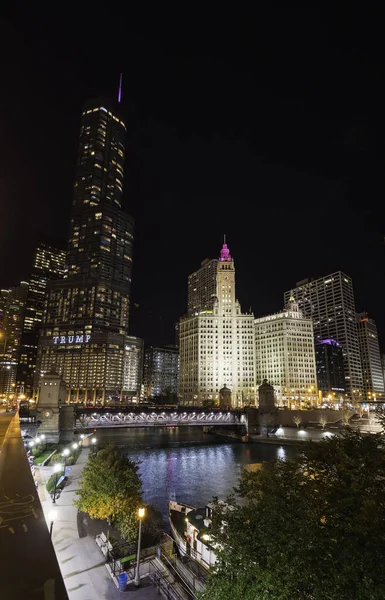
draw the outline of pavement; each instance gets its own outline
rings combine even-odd
[[[52,539],[58,561],[67,590],[69,600],[112,600],[125,598],[129,600],[160,600],[156,587],[144,579],[139,588],[130,588],[125,592],[120,592],[116,587],[106,569],[104,556],[97,545],[94,538],[89,536],[80,538],[78,530],[77,519],[78,511],[72,502],[77,498],[76,493],[82,470],[88,459],[89,450],[83,448],[76,464],[71,467],[68,483],[54,505],[45,487],[45,483],[53,472],[53,467],[35,467],[36,477],[39,484],[39,496],[47,522],[48,528],[50,523],[49,513],[54,509],[57,514],[54,522]]]
[[[0,567],[1,571],[0,582],[0,600],[55,600],[67,600],[67,595],[57,560],[49,535],[21,436],[18,416],[0,411]]]

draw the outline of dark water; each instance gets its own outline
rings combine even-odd
[[[144,501],[152,504],[166,517],[170,498],[194,505],[203,506],[215,496],[224,499],[237,483],[243,466],[273,460],[278,457],[283,459],[294,454],[294,448],[265,444],[245,444],[238,442],[231,442],[227,439],[210,434],[204,434],[201,429],[194,427],[178,428],[98,430],[96,434],[99,442],[113,441],[117,444],[126,448],[128,456],[140,462],[140,473],[142,478]]]

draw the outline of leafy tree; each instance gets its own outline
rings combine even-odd
[[[212,537],[218,561],[202,597],[206,600],[353,600],[382,600],[385,596],[385,564],[382,559],[385,555],[385,458],[384,439],[380,434],[363,436],[356,432],[348,432],[321,442],[306,443],[295,459],[264,464],[261,470],[254,472],[244,471],[237,492],[243,500],[241,504],[232,495],[226,505],[215,502]]]
[[[130,459],[111,444],[90,457],[83,470],[79,488],[76,492],[80,498],[74,502],[79,510],[88,513],[92,519],[105,519],[109,523],[114,522],[125,538],[135,539],[138,527],[137,510],[141,502],[141,481],[138,472],[138,464]]]

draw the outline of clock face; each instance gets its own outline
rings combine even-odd
[[[49,417],[51,414],[51,412],[47,410],[47,411],[44,412],[44,416],[47,417]]]

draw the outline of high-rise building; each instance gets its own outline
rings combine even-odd
[[[369,318],[367,312],[357,313],[357,319],[359,340],[363,380],[363,401],[372,401],[384,399],[384,381],[378,337],[377,327],[374,320]]]
[[[128,337],[129,306],[132,263],[133,219],[121,210],[126,129],[125,120],[112,102],[100,98],[86,103],[82,114],[80,136],[68,248],[67,271],[65,279],[48,283],[43,327],[39,342],[37,372],[38,376],[47,371],[56,370],[63,378],[69,390],[69,401],[92,403],[103,403],[113,399],[123,400],[132,390],[125,390],[124,370],[127,358],[131,351]]]
[[[16,377],[17,367],[19,359],[20,345],[24,320],[25,307],[28,291],[28,283],[22,281],[20,286],[11,288],[0,292],[1,299],[0,304],[1,321],[0,342],[0,394],[9,394],[16,391]]]
[[[43,317],[45,294],[48,280],[63,278],[65,270],[66,254],[64,250],[56,248],[44,243],[39,243],[33,257],[32,267],[27,298],[26,302],[22,337],[21,338],[19,361],[17,371],[17,386],[28,396],[32,394],[37,352],[39,330]]]
[[[339,343],[332,339],[325,339],[323,340],[318,340],[315,345],[315,350],[317,373],[317,379],[318,389],[322,394],[323,398],[337,402],[344,398],[345,394],[345,386],[344,363],[342,348]]]
[[[189,287],[196,284],[196,301],[190,302],[188,307],[190,314],[180,320],[179,337],[180,363],[179,390],[181,403],[201,405],[205,401],[219,402],[219,391],[225,386],[230,389],[232,406],[238,406],[255,403],[256,390],[255,375],[255,351],[254,318],[253,314],[243,314],[235,293],[235,270],[234,263],[226,243],[224,243],[218,260],[205,262],[192,281],[189,277]],[[202,268],[207,270],[200,281],[208,283],[198,284]],[[214,273],[210,269],[216,269],[215,278],[216,282],[215,291],[212,285]]]
[[[277,406],[296,408],[316,405],[318,400],[313,325],[312,319],[304,316],[292,296],[282,312],[255,319],[256,369],[256,381],[258,387],[266,378],[275,389]]]
[[[352,279],[343,272],[339,271],[315,280],[306,279],[297,283],[294,289],[285,292],[285,303],[293,295],[304,315],[313,319],[315,341],[326,339],[333,339],[341,345],[344,358],[344,368],[346,393],[353,403],[360,402],[362,391],[362,373],[360,357]]]
[[[142,338],[131,336],[126,336],[125,345],[123,380],[123,389],[127,391],[127,396],[134,400],[139,401],[141,393],[143,378],[144,343]]]
[[[162,396],[176,399],[178,391],[179,365],[179,359],[178,348],[174,346],[166,346],[164,347],[149,347],[145,352],[143,384],[144,382],[144,394],[145,398],[154,398]]]
[[[194,316],[204,311],[212,310],[216,299],[217,289],[217,259],[206,259],[201,263],[201,267],[195,272],[188,277],[188,316]]]

